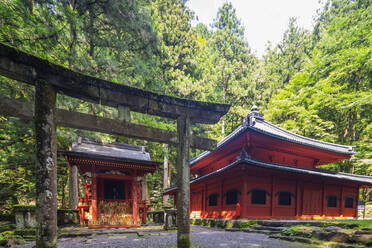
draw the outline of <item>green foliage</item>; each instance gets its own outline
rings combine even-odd
[[[296,230],[295,230],[291,228],[288,228],[281,231],[282,236],[283,235],[288,236],[296,236],[297,234]]]
[[[364,1],[330,1],[323,10],[318,20],[317,40],[310,55],[309,62],[305,65],[303,70],[294,75],[286,87],[279,90],[277,94],[272,97],[266,112],[268,119],[279,124],[284,128],[306,136],[330,142],[356,146],[356,153],[351,160],[347,160],[326,166],[325,168],[337,171],[348,172],[366,175],[372,175],[372,147],[370,139],[372,135],[371,130],[372,117],[371,113],[372,105],[372,71],[371,60],[372,49],[371,22],[371,6]]]
[[[4,247],[15,247],[16,244],[21,244],[24,242],[24,238],[23,240],[22,236],[14,234],[14,233],[15,232],[11,231],[0,232],[0,244],[4,245]]]
[[[254,67],[257,62],[257,58],[252,54],[248,45],[244,38],[244,29],[236,15],[235,10],[231,3],[225,3],[218,11],[217,16],[213,24],[213,32],[209,41],[208,41],[210,49],[211,67],[209,73],[211,86],[213,90],[212,99],[217,102],[227,103],[232,105],[230,111],[226,116],[222,118],[221,129],[221,136],[224,137],[225,133],[225,128],[228,133],[233,131],[241,122],[243,118],[247,115],[250,107],[246,104],[252,102],[253,96],[251,84]]]
[[[356,228],[357,229],[367,228],[371,230],[372,230],[372,220],[341,220],[334,223],[356,224],[360,227]]]
[[[241,222],[239,226],[239,228],[245,228],[249,227],[253,225],[257,225],[258,223],[258,222],[254,220],[251,220],[247,222]]]
[[[37,1],[7,0],[0,2],[0,42],[7,44],[75,71],[101,78],[160,93],[198,100],[231,104],[230,112],[216,125],[193,125],[191,133],[219,140],[237,127],[255,103],[265,114],[267,119],[287,129],[303,135],[330,142],[355,145],[357,152],[351,160],[328,165],[327,169],[349,172],[365,175],[372,175],[372,130],[371,43],[371,6],[369,0],[329,0],[319,14],[313,30],[309,31],[299,28],[294,17],[290,21],[281,41],[276,47],[269,44],[265,55],[260,59],[253,54],[244,38],[246,34],[232,4],[227,2],[219,10],[211,28],[201,24],[190,26],[195,14],[180,0],[129,1],[121,0],[95,1],[88,0],[78,1],[41,0]],[[0,116],[0,212],[10,213],[14,204],[34,204],[34,185],[35,144],[33,122],[10,117]],[[80,136],[91,138],[105,143],[114,141],[146,146],[153,160],[163,161],[165,148],[161,144],[73,129],[58,127],[58,149],[65,150]],[[58,94],[56,107],[115,119],[118,115],[117,109],[83,101]],[[0,76],[0,95],[33,101],[34,89],[30,86]],[[68,166],[64,158],[58,158],[58,195],[59,207],[66,208],[68,200]],[[175,121],[138,113],[131,113],[132,122],[154,127],[176,131]],[[152,205],[162,206],[162,187],[163,167],[154,173],[147,176]],[[173,184],[175,177],[176,148],[170,146],[168,153]],[[362,192],[362,199],[368,198],[368,189]],[[192,149],[191,156],[197,155],[200,151]]]
[[[298,27],[295,18],[290,18],[287,30],[284,32],[282,40],[279,44],[274,47],[269,43],[267,47],[267,51],[263,58],[259,67],[257,68],[255,78],[255,101],[258,106],[262,108],[266,108],[273,95],[277,93],[277,91],[287,85],[296,73],[302,70],[305,65],[312,47],[311,40],[311,35],[308,31]]]

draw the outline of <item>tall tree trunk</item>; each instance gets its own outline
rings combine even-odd
[[[89,54],[92,58],[94,54],[94,38],[93,40],[94,34],[94,17],[93,8],[93,4],[91,4],[89,8],[89,23],[88,27],[89,33]]]
[[[163,190],[164,190],[170,186],[169,183],[170,182],[169,177],[169,169],[168,152],[168,144],[164,144],[164,164],[163,181]],[[168,204],[169,200],[169,195],[163,195],[163,206],[169,205]]]
[[[226,123],[225,115],[223,115],[222,119],[221,134],[222,139],[224,139],[225,135],[225,121]],[[226,90],[224,87],[223,94],[223,102],[225,105],[226,101]]]
[[[36,219],[37,223],[36,234],[36,247],[57,247],[57,238],[56,234],[57,230],[57,154],[56,131],[56,105],[56,93],[53,87],[45,82],[38,81],[35,85],[35,125],[36,147]]]
[[[75,209],[78,205],[78,170],[76,165],[73,165],[69,167],[69,208],[71,209]]]

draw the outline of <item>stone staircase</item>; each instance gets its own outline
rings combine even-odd
[[[372,247],[372,230],[367,228],[362,229],[355,231],[358,225],[353,223],[338,222],[310,221],[288,221],[267,220],[263,221],[257,221],[257,223],[244,228],[225,228],[225,230],[235,232],[240,231],[251,233],[256,233],[265,234],[272,238],[301,243],[314,245],[322,247],[343,248]],[[295,226],[301,228],[290,228]]]
[[[279,234],[283,231],[282,230],[286,229],[286,227],[265,226],[261,225],[251,225],[251,226],[244,228],[227,228],[224,230],[234,232],[239,231],[257,233],[270,235],[273,234]]]

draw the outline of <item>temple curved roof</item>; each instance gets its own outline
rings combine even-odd
[[[150,154],[146,151],[144,146],[139,146],[127,144],[119,143],[114,143],[104,144],[97,142],[84,138],[79,138],[79,142],[73,142],[71,151],[77,153],[84,153],[88,154],[105,156],[126,159],[131,159],[145,161],[150,161]]]
[[[372,176],[367,176],[345,173],[328,171],[326,170],[317,168],[313,169],[302,168],[298,167],[279,164],[263,162],[252,159],[247,154],[243,149],[241,154],[236,160],[236,161],[222,168],[202,176],[190,181],[190,184],[196,183],[203,180],[220,174],[233,168],[243,164],[250,166],[278,171],[281,171],[296,174],[303,175],[320,177],[345,181],[353,182],[368,186],[368,187],[372,186]],[[164,190],[163,194],[168,194],[178,189],[174,186]]]
[[[67,151],[59,151],[59,154],[74,158],[96,160],[109,161],[121,163],[132,163],[153,166],[159,166],[162,162],[152,161],[150,155],[146,150],[144,146],[139,146],[128,144],[119,143],[113,142],[115,143],[104,144],[84,138],[79,137],[78,142],[73,142],[71,150]]]
[[[268,122],[264,119],[262,114],[257,111],[257,108],[253,107],[251,112],[246,118],[242,125],[241,125],[230,134],[224,139],[218,143],[216,149],[213,151],[206,151],[195,157],[190,160],[190,166],[192,166],[206,157],[215,152],[229,143],[246,131],[250,131],[255,132],[279,140],[292,143],[338,154],[350,156],[354,154],[354,147],[352,146],[336,144],[322,141],[299,135],[274,125]]]

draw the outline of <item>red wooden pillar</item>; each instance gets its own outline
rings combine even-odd
[[[205,203],[205,193],[203,187],[204,186],[201,186],[202,190],[201,188],[201,205],[200,214],[200,218],[204,217],[203,216],[203,212]]]
[[[220,211],[219,215],[222,219],[223,218],[222,214],[223,210],[223,203],[224,199],[223,188],[224,181],[222,178],[221,183],[220,192],[221,196],[220,205]]]
[[[343,206],[344,198],[343,200],[344,196],[344,192],[343,188],[344,188],[342,184],[341,187],[341,191],[340,206],[340,216],[343,216]]]
[[[203,200],[201,215],[201,218],[205,218],[206,216],[206,210],[208,202],[207,197],[208,197],[207,192],[207,186],[205,183],[202,187],[203,197],[202,201]]]
[[[135,169],[134,172],[132,183],[132,195],[131,193],[132,199],[132,210],[133,224],[137,224],[137,174]]]
[[[325,203],[326,205],[325,196],[325,184],[326,183],[322,182],[322,197],[321,204],[322,202],[321,214],[324,219],[325,216]]]
[[[274,208],[273,206],[275,197],[274,192],[274,177],[272,174],[271,179],[271,200],[270,198],[271,202],[270,200],[271,204],[271,208],[270,215],[273,216],[274,214]]]
[[[97,185],[96,170],[95,165],[92,165],[92,202],[91,200],[92,208],[92,225],[97,224]]]
[[[296,207],[296,217],[299,218],[300,218],[302,214],[302,210],[303,194],[303,188],[301,184],[297,180],[296,195],[296,202],[297,206]]]
[[[248,204],[247,194],[248,190],[247,179],[245,175],[243,178],[243,188],[241,204],[241,216],[239,217],[244,218],[247,214],[247,202]]]
[[[354,218],[357,218],[358,216],[358,208],[359,198],[359,194],[360,188],[359,190],[359,186],[358,184],[356,191],[356,200],[355,207]]]

